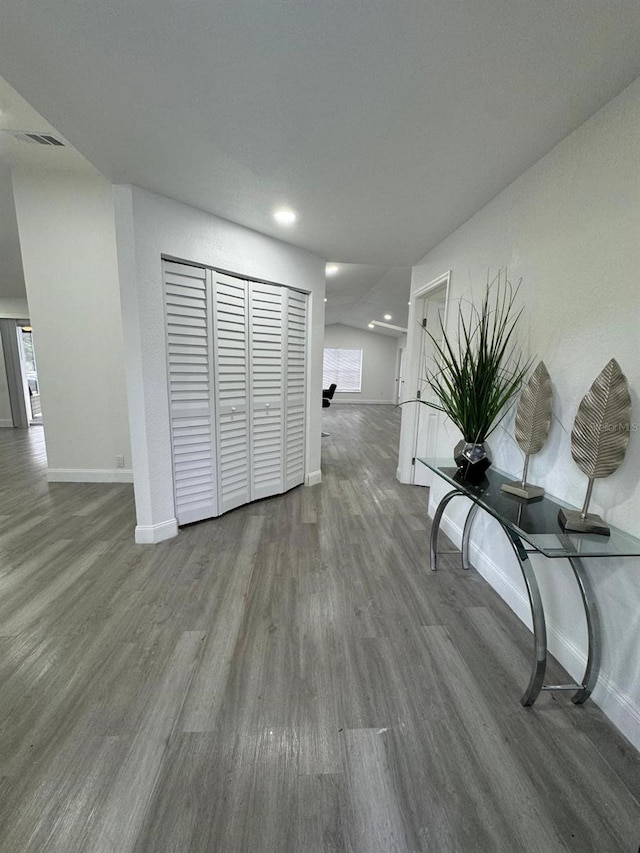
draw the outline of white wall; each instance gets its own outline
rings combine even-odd
[[[320,481],[320,425],[323,333],[324,329],[324,259],[169,199],[136,188],[119,186],[114,189],[129,403],[137,516],[136,542],[153,542],[175,535],[177,528],[174,505],[167,384],[161,256],[165,255],[291,286],[310,292],[311,343],[310,348],[309,417],[307,427],[306,477],[308,485]]]
[[[333,400],[337,403],[349,402],[362,403],[394,403],[395,396],[397,339],[388,336],[339,324],[333,324],[325,327],[324,340],[324,347],[363,349],[361,393],[343,393],[338,386]]]
[[[521,339],[526,349],[545,360],[553,381],[556,414],[564,428],[554,422],[547,446],[530,461],[529,480],[543,485],[549,493],[581,506],[588,481],[570,458],[570,432],[578,403],[611,356],[617,358],[631,385],[634,423],[640,423],[640,78],[564,141],[429,254],[413,269],[412,294],[441,273],[452,270],[448,327],[452,333],[458,300],[462,296],[480,299],[488,271],[507,266],[512,280],[523,279],[521,294],[524,310]],[[602,673],[594,698],[632,741],[640,748],[640,655],[637,651],[640,621],[640,561],[636,559],[585,560],[602,612],[604,639]],[[551,629],[551,648],[576,677],[584,660],[584,632],[579,600],[565,561],[536,560]],[[640,537],[640,433],[632,431],[625,463],[613,476],[595,483],[592,507],[609,522]],[[521,615],[527,612],[523,585],[512,555],[494,524],[478,521],[473,538],[476,566]],[[522,458],[513,440],[499,431],[491,441],[496,465],[516,475],[521,473]],[[402,479],[408,480],[411,413],[404,412],[400,467]],[[458,538],[463,509],[454,503],[448,513],[450,533]],[[414,375],[419,341],[410,316],[409,344]],[[440,448],[449,454],[459,435],[452,429],[440,439]],[[446,488],[437,483],[431,491],[431,512]]]
[[[113,206],[110,183],[97,176],[17,171],[12,178],[31,324],[34,330],[50,480],[131,480],[130,446],[125,386],[121,319],[117,271]],[[125,456],[125,470],[116,469],[116,455]]]
[[[29,319],[29,310],[27,300],[26,298],[0,298],[0,318]]]
[[[7,163],[0,163],[0,256],[1,260],[0,269],[0,292],[2,296],[1,303],[11,297],[14,301],[25,300],[25,288],[18,234],[12,185],[11,168]]]

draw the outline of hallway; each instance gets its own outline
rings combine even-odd
[[[183,528],[177,538],[154,546],[134,545],[133,488],[121,485],[48,483],[40,430],[0,430],[0,853],[374,853],[589,853],[636,853],[640,839],[640,756],[590,702],[579,709],[564,694],[543,693],[533,709],[524,710],[518,700],[528,676],[531,635],[475,571],[463,572],[456,557],[443,557],[438,573],[429,572],[427,491],[395,480],[400,416],[392,406],[335,405],[323,412],[323,483],[237,509],[221,518]],[[565,680],[561,668],[551,662],[549,680]]]

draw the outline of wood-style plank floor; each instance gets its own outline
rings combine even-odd
[[[427,492],[395,481],[399,415],[392,407],[335,405],[323,413],[323,481],[184,529],[176,539],[154,546],[135,546],[132,489],[125,485],[46,484],[42,430],[0,430],[0,846],[1,853],[339,853],[559,853],[563,851],[637,853],[640,842],[640,761],[637,753],[591,702],[577,709],[566,694],[543,694],[533,709],[522,709],[518,700],[528,676],[531,636],[475,571],[463,572],[453,557],[444,558],[439,573],[428,572]],[[554,663],[551,679],[565,677]]]

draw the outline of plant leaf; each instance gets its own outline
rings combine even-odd
[[[449,338],[440,317],[440,339],[425,330],[433,346],[434,369],[426,368],[426,380],[440,404],[430,406],[444,412],[460,430],[467,441],[481,442],[494,431],[505,416],[531,365],[531,360],[524,360],[515,342],[515,332],[522,310],[514,309],[518,288],[513,289],[505,273],[500,271],[494,280],[488,284],[480,308],[471,304],[468,318],[460,305],[458,312],[456,338]]]
[[[616,360],[612,358],[595,380],[579,405],[571,435],[571,445],[572,457],[580,469],[590,478],[602,478],[608,476],[617,470],[624,458],[630,434],[631,400],[627,381]]]
[[[528,455],[538,453],[546,441],[550,428],[552,413],[552,390],[551,379],[544,362],[540,361],[521,394],[516,414],[515,425],[515,436],[518,443],[523,452]]]

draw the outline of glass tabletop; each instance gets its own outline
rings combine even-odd
[[[489,468],[482,482],[475,487],[460,478],[457,468],[448,459],[418,458],[418,462],[423,464],[485,510],[536,550],[548,557],[559,558],[572,556],[587,557],[640,557],[640,539],[611,526],[609,536],[564,531],[558,520],[558,511],[562,508],[577,509],[556,498],[546,495],[540,499],[528,501],[500,490],[502,483],[513,483],[515,478],[493,467]]]

